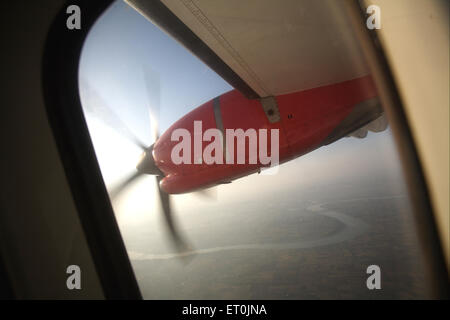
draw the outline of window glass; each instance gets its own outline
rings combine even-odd
[[[281,165],[276,175],[253,174],[205,192],[196,192],[171,196],[171,202],[179,227],[193,245],[193,253],[181,258],[171,246],[157,194],[155,176],[142,175],[115,198],[111,194],[114,188],[134,172],[142,150],[130,141],[130,135],[137,136],[147,147],[153,143],[151,115],[157,118],[159,131],[163,132],[179,119],[200,105],[234,88],[181,45],[125,3],[119,1],[110,6],[90,31],[83,48],[79,70],[80,95],[90,134],[105,183],[110,193],[116,217],[143,296],[147,299],[237,299],[426,298],[428,294],[418,242],[412,217],[412,210],[390,128],[378,133],[371,132],[364,138],[346,137]],[[381,290],[369,290],[368,283],[373,265],[379,266],[381,275]],[[145,79],[148,75],[158,83],[157,90],[146,88]]]

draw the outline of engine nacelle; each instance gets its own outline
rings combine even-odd
[[[380,112],[380,105],[360,107],[359,113],[354,110],[364,102],[371,100],[377,96],[374,84],[370,76],[302,91],[281,95],[265,100],[249,100],[236,90],[230,91],[198,107],[173,124],[158,140],[153,147],[153,157],[157,166],[165,175],[161,182],[161,186],[167,193],[183,193],[231,181],[258,171],[263,167],[285,162],[345,136],[378,116]],[[221,138],[218,142],[214,132],[221,132]],[[267,159],[274,160],[278,156],[277,163],[267,163]],[[211,155],[216,161],[209,164]],[[234,132],[234,136],[230,138],[229,132]],[[277,143],[277,148],[273,149],[273,143]],[[215,141],[217,149],[211,146]],[[223,162],[218,161],[223,156]]]

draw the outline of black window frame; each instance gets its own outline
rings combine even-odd
[[[106,299],[143,299],[116,220],[94,151],[80,101],[78,81],[78,71],[82,47],[90,29],[101,15],[113,2],[112,0],[78,0],[65,3],[55,18],[51,26],[46,40],[42,65],[44,99],[48,117],[79,216]],[[66,8],[70,5],[76,5],[80,7],[81,15],[81,29],[69,30],[66,26],[67,15]]]

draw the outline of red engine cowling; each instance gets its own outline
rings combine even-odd
[[[357,104],[377,96],[374,84],[370,76],[283,95],[275,97],[280,116],[280,121],[271,123],[259,100],[249,100],[235,90],[226,93],[198,107],[173,124],[158,140],[153,147],[153,157],[156,164],[165,176],[161,181],[161,186],[167,193],[183,193],[206,187],[229,182],[237,178],[256,172],[263,166],[259,158],[256,164],[249,164],[249,143],[245,142],[245,164],[237,164],[237,143],[234,144],[234,151],[233,164],[209,164],[203,163],[194,165],[194,140],[200,136],[194,134],[194,121],[201,121],[202,133],[211,128],[218,128],[224,133],[229,129],[256,129],[279,130],[279,162],[281,163],[300,156],[321,146],[329,138],[333,131],[353,110]],[[180,142],[171,140],[173,131],[180,128],[187,129],[191,137],[191,151],[190,164],[183,163],[177,164],[173,163],[171,156],[173,148]],[[210,142],[201,140],[201,153]],[[271,142],[269,137],[268,146],[269,152]],[[227,145],[224,152],[227,153]]]

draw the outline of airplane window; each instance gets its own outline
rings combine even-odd
[[[108,8],[91,29],[84,44],[79,69],[80,96],[89,131],[122,235],[143,296],[147,299],[367,299],[428,298],[430,293],[402,169],[390,129],[356,40],[349,36],[344,22],[341,31],[328,24],[316,30],[327,43],[316,40],[317,52],[306,52],[297,34],[325,15],[338,15],[332,10],[325,11],[311,4],[309,9],[296,6],[296,12],[278,12],[255,19],[247,21],[254,33],[246,32],[241,40],[215,51],[250,88],[247,93],[220,75],[126,2],[116,1]],[[280,166],[260,171],[256,164],[226,164],[227,153],[232,151],[224,136],[211,156],[226,163],[210,166],[206,161],[182,165],[182,171],[176,171],[168,158],[157,154],[172,155],[170,136],[175,123],[188,123],[187,131],[194,133],[193,121],[202,121],[203,129],[214,128],[225,134],[231,123],[237,123],[232,129],[278,129],[279,150],[270,150],[271,157],[278,151]],[[240,32],[238,27],[244,25],[238,16],[229,16],[231,11],[219,7],[203,13],[211,14],[223,40]],[[274,41],[270,33],[257,33],[267,25],[285,43],[283,50],[254,53],[246,45]],[[187,147],[177,156],[195,162],[195,141],[189,141],[194,157],[187,156]],[[226,168],[234,173],[211,173],[212,168]],[[241,59],[239,64],[230,63],[232,54]],[[247,137],[246,151],[250,152],[251,137]],[[202,147],[214,140],[203,137]],[[261,99],[246,99],[251,94],[257,94]],[[297,65],[289,65],[293,61],[302,61]],[[260,118],[265,125],[256,126]]]

